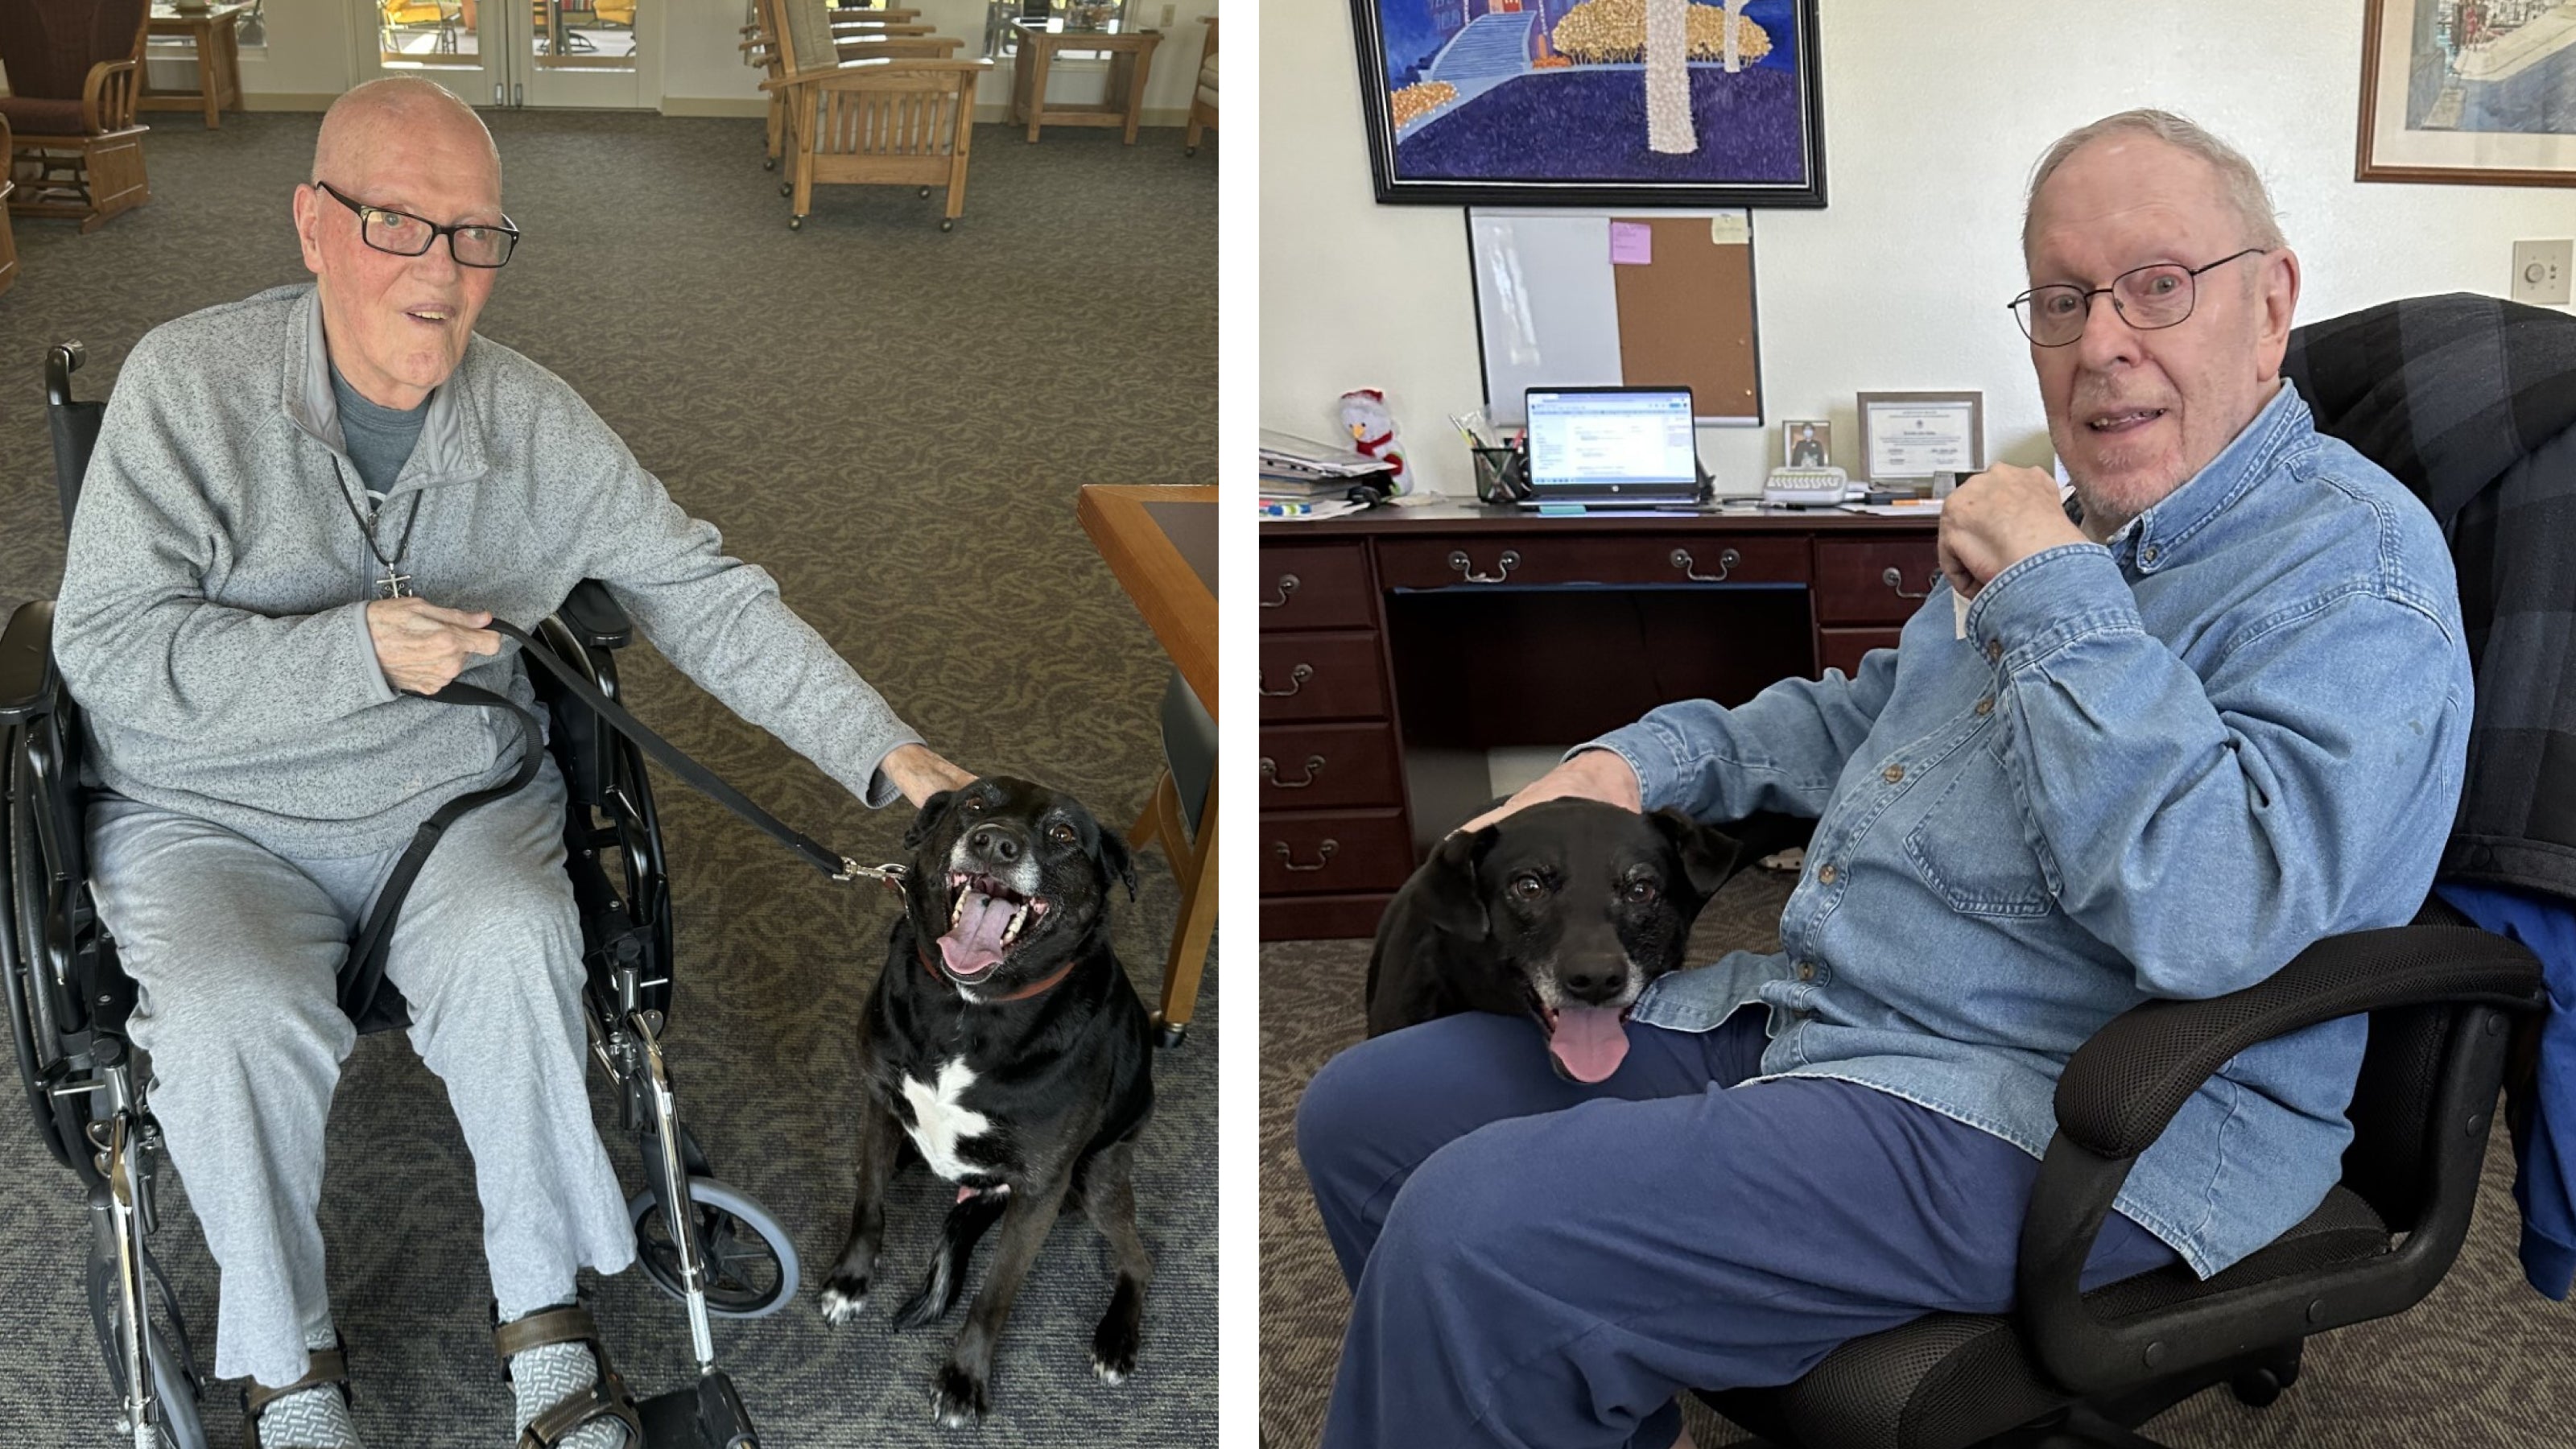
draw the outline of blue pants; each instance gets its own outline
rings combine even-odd
[[[1312,1081],[1299,1107],[1298,1147],[1354,1302],[1323,1441],[1327,1449],[1489,1445],[1533,1449],[1669,1445],[1679,1433],[1678,1392],[1790,1383],[1842,1343],[1938,1310],[2000,1313],[2012,1300],[2019,1232],[2038,1163],[2015,1145],[1872,1088],[1812,1078],[1736,1086],[1759,1071],[1764,1014],[1748,1009],[1711,1033],[1629,1026],[1630,1052],[1612,1077],[1589,1087],[1558,1078],[1531,1023],[1487,1014],[1451,1017],[1366,1042],[1335,1057]],[[2111,1215],[2087,1267],[2087,1287],[2168,1265],[2177,1255],[2126,1217]]]

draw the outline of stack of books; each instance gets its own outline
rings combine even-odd
[[[1260,490],[1264,504],[1344,500],[1355,481],[1378,480],[1389,470],[1386,464],[1349,449],[1264,429],[1261,433]]]

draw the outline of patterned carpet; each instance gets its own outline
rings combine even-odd
[[[965,215],[952,235],[911,188],[823,189],[804,231],[791,234],[755,121],[520,112],[494,116],[510,213],[526,232],[482,327],[570,380],[690,510],[714,521],[940,750],[972,770],[1037,777],[1081,796],[1114,828],[1133,820],[1160,765],[1155,710],[1170,664],[1074,520],[1078,484],[1208,482],[1215,453],[1216,143],[1184,160],[1178,132],[1051,131],[1040,146],[982,127]],[[671,1050],[681,1099],[720,1174],[776,1211],[806,1259],[804,1300],[767,1320],[717,1322],[717,1346],[771,1445],[1208,1444],[1215,1439],[1215,1102],[1219,977],[1213,961],[1188,1045],[1157,1060],[1161,1109],[1138,1150],[1139,1218],[1158,1265],[1139,1376],[1113,1390],[1089,1372],[1088,1335],[1109,1294],[1105,1257],[1087,1224],[1060,1225],[1021,1297],[997,1361],[995,1417],[978,1433],[946,1434],[930,1424],[928,1383],[958,1322],[897,1338],[881,1302],[854,1328],[827,1331],[810,1296],[847,1226],[855,1019],[892,919],[884,897],[829,885],[730,814],[666,781],[681,957]],[[103,395],[135,339],[158,321],[303,275],[288,223],[289,191],[309,163],[315,116],[247,115],[210,134],[181,119],[158,124],[146,146],[156,200],[83,238],[66,223],[17,221],[24,270],[0,318],[0,609],[55,588],[62,554],[37,377],[44,343],[75,336],[90,344],[84,395]],[[484,1329],[487,1295],[469,1167],[439,1087],[396,1034],[362,1041],[336,1100],[324,1212],[334,1304],[352,1351],[359,1427],[378,1446],[501,1446],[509,1404]],[[76,1277],[87,1223],[73,1184],[22,1125],[0,1130],[1,1446],[106,1445],[113,1411]],[[866,860],[890,859],[905,812],[872,813],[638,649],[625,676],[640,715],[799,828]],[[685,1383],[689,1340],[681,1308],[632,1272],[593,1287],[610,1346],[641,1393]],[[1141,991],[1154,995],[1177,894],[1159,852],[1115,935]],[[191,1325],[211,1335],[216,1274],[190,1216],[178,1211],[156,1239]],[[887,1262],[906,1277],[925,1261],[942,1209],[925,1174],[909,1174],[894,1196]],[[213,1444],[239,1442],[229,1385],[207,1413]],[[612,1156],[630,1188],[642,1180],[603,1103]]]
[[[2266,1411],[2247,1409],[2223,1391],[2200,1395],[2147,1423],[2143,1431],[2176,1449],[2392,1449],[2405,1444],[2451,1449],[2534,1449],[2576,1442],[2576,1313],[2539,1297],[2524,1283],[2513,1251],[2519,1220],[2509,1193],[2513,1163],[2502,1132],[2493,1134],[2474,1226],[2458,1262],[2431,1296],[2409,1313],[2316,1338],[2308,1344],[2301,1380]],[[1360,1005],[1366,941],[1266,943],[1260,953],[1262,1344],[1261,1420],[1267,1449],[1308,1449],[1317,1442],[1349,1300],[1297,1164],[1293,1125],[1296,1100],[1325,1059],[1362,1036]],[[1694,932],[1692,959],[1706,961],[1734,949],[1777,950],[1776,923],[1792,878],[1751,873],[1730,883],[1705,911]],[[1705,1449],[1750,1444],[1744,1433],[1693,1402],[1685,1407],[1694,1440]]]

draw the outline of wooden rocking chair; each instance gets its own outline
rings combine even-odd
[[[85,234],[115,214],[150,200],[142,148],[146,128],[135,120],[140,61],[149,11],[148,0],[0,0],[0,67],[6,68],[13,94],[0,98],[0,117],[10,128],[10,177],[17,185],[8,205],[15,215],[78,219]]]
[[[800,229],[810,210],[814,184],[914,184],[925,198],[934,185],[947,190],[941,231],[950,231],[962,211],[978,78],[992,67],[989,60],[897,55],[892,47],[929,42],[897,38],[859,42],[864,58],[843,59],[851,47],[833,41],[831,60],[814,65],[803,57],[825,47],[809,39],[827,32],[820,22],[825,0],[762,0],[777,44],[778,68],[762,89],[781,99],[781,143],[792,173],[781,189],[792,198],[791,229]],[[788,7],[807,6],[801,21]]]

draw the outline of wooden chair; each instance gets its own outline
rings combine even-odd
[[[1201,141],[1203,129],[1218,126],[1218,15],[1202,16],[1207,28],[1207,35],[1188,118],[1185,137],[1185,155],[1194,155]]]
[[[1161,708],[1162,740],[1167,763],[1142,814],[1128,832],[1128,843],[1135,852],[1160,843],[1170,861],[1182,895],[1164,970],[1160,1005],[1153,1018],[1164,1046],[1179,1045],[1192,1017],[1217,909],[1216,723],[1176,670],[1171,676]]]
[[[85,234],[114,215],[150,200],[142,147],[145,128],[135,118],[140,62],[149,12],[148,0],[0,0],[0,66],[6,69],[13,93],[0,99],[0,118],[11,127],[10,174],[16,185],[8,206],[14,214],[78,219]]]
[[[400,39],[405,33],[436,32],[434,50],[438,53],[454,53],[457,49],[457,21],[461,12],[451,0],[446,5],[437,0],[377,0],[381,51],[389,57],[401,54]]]
[[[855,41],[864,58],[845,58],[852,46],[830,37],[825,0],[763,0],[776,48],[777,69],[762,88],[781,99],[781,146],[792,167],[782,190],[792,198],[791,229],[799,229],[810,210],[814,184],[914,184],[925,198],[933,186],[945,187],[947,203],[940,230],[948,231],[962,212],[977,81],[992,66],[988,60],[899,55],[897,46],[958,43],[946,36]]]
[[[0,292],[5,292],[14,282],[18,266],[6,203],[14,190],[14,184],[4,172],[0,172]],[[0,117],[0,158],[10,155],[10,129],[6,117]]]
[[[945,58],[961,45],[955,38],[936,36],[929,25],[900,22],[868,22],[849,24],[835,21],[829,28],[837,58],[848,59],[884,56]],[[786,72],[785,54],[764,22],[745,27],[746,40],[741,45],[747,63],[764,68],[773,80]],[[766,120],[766,156],[762,169],[775,169],[783,153],[785,141],[787,94],[774,90],[769,93]],[[912,15],[908,10],[864,13]]]

